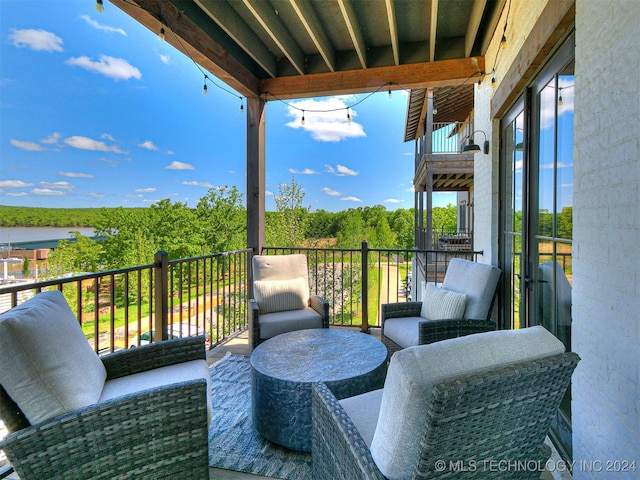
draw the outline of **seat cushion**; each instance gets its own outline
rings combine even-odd
[[[210,372],[206,360],[193,360],[146,371],[113,379],[106,381],[99,402],[103,402],[112,399],[125,395],[136,393],[146,390],[181,382],[203,378],[207,380],[207,400],[211,398]],[[212,414],[212,409],[210,399],[207,404],[208,419],[211,420]]]
[[[63,413],[96,403],[100,397],[106,377],[106,371],[99,358],[90,346],[79,324],[60,291],[41,292],[31,299],[0,315],[0,382],[25,415],[32,425]]]
[[[466,305],[466,294],[447,290],[433,284],[427,284],[425,293],[422,304],[421,313],[421,317],[432,320],[449,319],[463,319]]]
[[[339,402],[349,417],[367,445],[370,447],[378,420],[379,412],[383,393],[383,389],[379,389],[369,392],[340,400]]]
[[[450,261],[441,287],[447,290],[466,294],[466,301],[465,318],[486,320],[496,291],[498,281],[501,273],[500,269],[491,265],[474,262],[459,258],[455,258]]]
[[[426,320],[422,317],[399,317],[386,319],[384,323],[384,336],[388,338],[402,348],[406,348],[411,346],[415,346],[419,344],[419,338],[418,323]]]
[[[475,334],[425,345],[412,347],[396,352],[391,359],[384,388],[379,417],[371,446],[372,457],[383,474],[391,480],[411,477],[416,460],[426,417],[430,402],[432,389],[435,384],[461,376],[480,372],[498,366],[564,353],[564,345],[543,327],[537,326],[519,330],[506,330]]]
[[[259,316],[260,334],[260,339],[267,339],[283,333],[304,329],[319,328],[323,328],[322,317],[316,311],[309,307],[299,310],[295,310],[271,313]]]
[[[292,310],[301,310],[308,306],[309,296],[308,282],[306,277],[299,277],[294,279],[282,280],[254,281],[254,296],[259,308],[260,314],[267,313],[278,312]]]

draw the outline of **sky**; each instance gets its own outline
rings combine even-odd
[[[96,11],[94,0],[0,0],[0,205],[40,207],[146,207],[166,198],[193,207],[212,188],[235,186],[246,201],[246,102],[239,94],[106,0],[102,14]],[[304,191],[303,207],[336,211],[381,204],[388,210],[413,207],[414,142],[403,142],[408,93],[383,91],[375,94],[317,98],[288,101],[269,100],[266,109],[266,209],[275,210],[274,195],[293,179]],[[455,194],[434,193],[434,207],[455,204]],[[207,82],[207,94],[203,96],[203,84]],[[347,106],[352,120],[347,121]]]

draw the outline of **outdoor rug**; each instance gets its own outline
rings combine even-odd
[[[311,454],[292,451],[266,440],[257,433],[252,423],[251,408],[250,364],[248,357],[229,354],[211,366],[213,416],[209,430],[209,465],[213,467],[290,480],[311,480]]]

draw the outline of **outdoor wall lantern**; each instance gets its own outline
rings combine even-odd
[[[463,152],[470,152],[474,153],[482,151],[481,150],[480,146],[474,142],[473,134],[478,133],[482,133],[485,139],[483,146],[483,150],[484,154],[488,154],[490,145],[485,132],[480,130],[476,130],[471,133],[468,137],[469,139],[468,144],[463,147]]]

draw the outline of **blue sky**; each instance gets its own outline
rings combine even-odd
[[[246,188],[245,143],[245,114],[239,110],[242,102],[236,92],[226,92],[213,84],[232,90],[207,72],[207,96],[202,93],[204,74],[188,57],[106,1],[103,14],[96,11],[94,0],[60,1],[0,0],[0,205],[42,207],[144,207],[166,198],[193,206],[210,188],[235,185],[244,196]],[[305,192],[304,207],[337,211],[360,206],[384,205],[388,210],[413,207],[412,179],[414,143],[403,143],[406,94],[396,90],[389,99],[386,91],[369,96],[326,97],[288,102],[269,101],[266,114],[266,209],[275,210],[274,196],[281,184],[291,183],[292,175]],[[435,207],[455,203],[455,195],[434,193]],[[346,121],[346,108],[351,105],[351,124]],[[302,126],[300,109],[305,109],[305,122]]]

